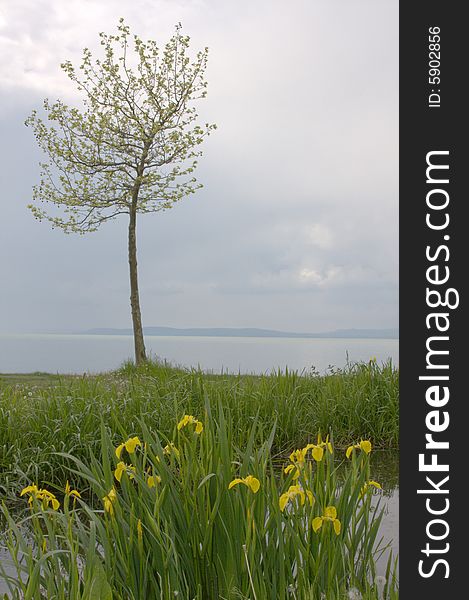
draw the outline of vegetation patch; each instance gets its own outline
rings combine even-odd
[[[229,599],[288,599],[397,598],[396,565],[390,554],[385,576],[376,577],[375,558],[386,549],[378,547],[377,532],[383,512],[370,501],[382,486],[371,477],[369,458],[373,446],[369,439],[357,439],[345,450],[336,450],[331,437],[318,435],[302,448],[290,444],[290,453],[279,468],[273,461],[277,428],[268,431],[260,415],[254,416],[241,437],[239,424],[220,398],[214,407],[207,394],[205,403],[199,412],[180,411],[166,431],[157,430],[143,418],[136,418],[134,431],[114,437],[103,421],[95,434],[97,447],[83,460],[72,453],[57,453],[68,473],[87,488],[79,489],[67,482],[60,489],[31,478],[20,492],[25,517],[13,517],[4,505],[2,510],[6,523],[6,541],[16,573],[4,576],[10,590],[10,598],[107,599],[181,598],[202,600]],[[335,454],[339,455],[349,468],[339,471]]]
[[[325,435],[333,431],[335,447],[345,448],[360,439],[370,439],[375,448],[398,448],[399,372],[389,364],[370,363],[351,365],[342,370],[332,370],[326,375],[308,374],[286,371],[259,376],[239,375],[213,375],[194,370],[184,370],[156,362],[149,362],[137,368],[130,364],[115,372],[94,376],[54,376],[50,384],[38,383],[35,376],[30,386],[23,375],[21,382],[9,383],[0,378],[0,491],[12,502],[17,502],[19,491],[30,482],[45,482],[61,490],[70,478],[67,462],[61,453],[69,453],[86,463],[91,455],[98,456],[101,452],[100,428],[102,421],[112,442],[116,445],[140,429],[139,422],[144,421],[149,428],[170,438],[176,420],[183,414],[202,415],[207,404],[212,408],[221,405],[230,414],[233,424],[232,439],[237,448],[245,446],[253,421],[257,418],[256,441],[262,444],[276,425],[271,449],[274,461],[288,455],[293,447],[304,447],[319,430]],[[82,488],[85,484],[75,475],[70,482]]]

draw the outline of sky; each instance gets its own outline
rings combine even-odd
[[[83,236],[65,234],[35,220],[27,208],[39,176],[38,163],[43,159],[24,120],[46,98],[79,104],[78,93],[58,65],[66,59],[78,65],[84,46],[99,53],[99,31],[113,32],[121,16],[138,36],[165,44],[180,21],[194,51],[209,46],[208,97],[198,105],[201,122],[215,122],[219,127],[205,142],[196,178],[205,186],[167,211],[142,216],[138,223],[139,279],[143,325],[179,327],[254,327],[303,332],[319,332],[345,328],[397,328],[398,322],[398,0],[235,0],[0,0],[0,333],[79,331],[97,327],[130,328],[126,217],[104,224],[97,232]]]

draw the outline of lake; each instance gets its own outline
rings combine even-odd
[[[313,367],[322,373],[331,366],[342,368],[349,362],[369,361],[373,357],[380,363],[391,359],[394,365],[399,365],[399,339],[348,339],[343,338],[317,339],[285,338],[166,336],[146,336],[145,340],[148,353],[177,365],[219,372],[264,373],[276,369],[309,370]],[[48,334],[0,334],[0,373],[25,373],[39,371],[55,373],[69,373],[100,372],[114,369],[133,356],[133,337],[125,335],[70,335]]]

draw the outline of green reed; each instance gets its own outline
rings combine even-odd
[[[51,379],[49,385],[28,384],[25,376],[18,385],[0,380],[0,492],[15,497],[18,490],[29,481],[43,481],[63,487],[69,474],[60,453],[71,453],[85,462],[90,450],[99,453],[100,440],[97,434],[102,419],[112,440],[117,441],[123,430],[137,430],[139,419],[166,435],[170,435],[176,418],[183,410],[195,415],[203,412],[207,401],[213,408],[220,404],[230,413],[233,424],[233,442],[239,446],[245,445],[253,420],[257,417],[257,441],[264,441],[277,423],[271,451],[280,456],[294,444],[300,446],[309,442],[312,431],[334,431],[336,446],[344,446],[361,437],[371,439],[375,447],[396,448],[398,444],[399,371],[390,364],[379,365],[371,360],[369,363],[351,365],[342,370],[331,370],[325,375],[287,371],[258,376],[225,374],[213,375],[194,370],[182,370],[157,362],[151,362],[138,369],[130,364],[115,372],[96,376],[65,376]]]
[[[181,410],[173,420],[171,429],[160,431],[142,417],[131,430],[123,417],[116,423],[117,437],[111,434],[103,419],[95,435],[95,443],[85,459],[68,452],[58,452],[69,478],[86,483],[87,489],[44,488],[44,481],[30,479],[21,499],[27,509],[23,517],[13,516],[4,505],[2,510],[6,521],[5,538],[15,573],[4,577],[10,589],[8,598],[73,600],[154,599],[214,600],[218,599],[285,600],[331,600],[354,597],[373,600],[398,598],[393,559],[390,555],[383,589],[379,591],[375,563],[380,550],[377,535],[382,512],[371,504],[372,493],[380,493],[376,482],[372,483],[369,460],[371,442],[357,441],[347,459],[329,437],[316,437],[301,449],[292,440],[290,454],[279,468],[271,459],[277,433],[275,425],[267,435],[262,417],[255,415],[240,442],[239,424],[220,399],[216,407],[208,400],[199,412]],[[348,469],[337,469],[338,454],[348,463]]]

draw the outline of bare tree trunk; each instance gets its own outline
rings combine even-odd
[[[135,361],[137,366],[141,364],[147,360],[144,341],[139,296],[138,283],[137,260],[136,235],[136,203],[132,202],[130,210],[130,215],[128,235],[128,248],[130,279],[130,298],[134,337]]]

